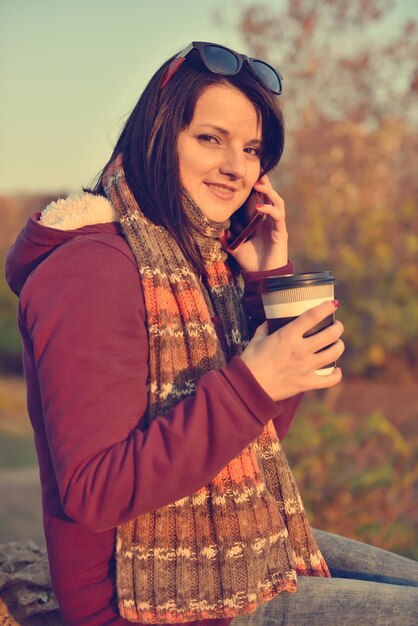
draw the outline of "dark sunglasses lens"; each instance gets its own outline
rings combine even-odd
[[[280,94],[282,89],[281,81],[275,71],[271,67],[264,63],[260,61],[254,60],[252,63],[254,71],[267,87],[276,94]]]
[[[209,70],[216,73],[225,74],[234,74],[238,67],[238,59],[229,51],[223,48],[216,46],[204,46],[204,59]]]

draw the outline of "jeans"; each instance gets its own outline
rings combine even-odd
[[[233,619],[230,626],[418,626],[418,562],[400,556],[359,542],[322,531],[314,530],[315,537],[331,572],[332,578],[298,577],[298,587],[296,593],[283,592],[270,601],[260,605],[254,613]]]

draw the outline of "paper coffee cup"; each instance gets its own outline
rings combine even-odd
[[[277,330],[292,321],[307,310],[324,302],[334,300],[334,291],[335,279],[330,271],[274,276],[260,280],[259,291],[261,295],[267,322],[269,334]],[[335,318],[333,313],[305,334],[305,338],[313,335],[332,324]],[[331,363],[316,371],[317,375],[328,375],[334,370],[336,363]]]

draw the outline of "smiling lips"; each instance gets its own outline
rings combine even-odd
[[[223,200],[232,200],[237,189],[234,187],[229,185],[221,184],[206,182],[205,184],[216,197]]]

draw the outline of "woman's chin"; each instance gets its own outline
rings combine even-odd
[[[205,216],[205,217],[211,221],[221,223],[229,220],[234,211],[226,211],[221,209],[217,210],[212,207],[207,211],[201,208],[202,212]]]
[[[222,201],[210,200],[212,201],[205,201],[198,205],[200,209],[207,219],[216,222],[223,222],[229,219],[232,215],[239,207],[235,207],[235,203]]]

